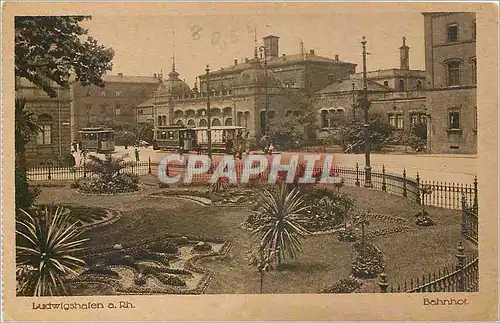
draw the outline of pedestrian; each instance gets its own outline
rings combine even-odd
[[[139,151],[137,147],[136,146],[134,153],[135,152],[136,163],[137,162],[139,162]]]
[[[73,140],[72,147],[72,148],[74,152],[78,151],[78,148],[76,140]]]
[[[271,141],[268,149],[268,151],[270,156],[272,155],[274,148],[274,146],[272,142]]]

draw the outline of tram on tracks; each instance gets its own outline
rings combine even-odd
[[[113,129],[100,127],[90,127],[88,128],[83,128],[79,131],[78,131],[80,139],[82,149],[89,151],[94,151],[100,153],[107,153],[114,152],[115,148],[115,141],[114,136],[115,132]]]
[[[173,125],[169,126],[157,126],[154,134],[153,149],[158,150],[178,152],[183,153],[192,151],[196,151],[200,153],[208,151],[208,127],[189,127],[178,125]],[[245,149],[246,139],[246,128],[237,126],[214,126],[210,128],[211,135],[212,151],[231,154]]]

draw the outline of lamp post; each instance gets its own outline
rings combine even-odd
[[[210,70],[208,64],[205,70],[206,72],[206,79],[207,99],[207,103],[206,101],[207,107],[207,113],[206,111],[208,125],[207,130],[208,150],[208,155],[210,159],[211,163],[212,161],[212,151],[211,130],[211,121],[210,100],[210,91],[209,74]]]
[[[265,46],[261,46],[260,45],[259,50],[261,53],[261,58],[263,54],[264,62],[265,83],[265,114],[264,119],[265,129],[265,133],[268,134],[269,132],[269,122],[268,117],[269,103],[268,98],[267,69],[267,50]]]
[[[352,100],[353,118],[353,124],[356,120],[356,111],[355,94],[355,82],[353,79],[352,84]]]
[[[370,151],[371,147],[369,128],[369,116],[368,114],[370,103],[368,100],[367,79],[366,56],[367,56],[366,47],[366,42],[364,35],[361,42],[363,50],[363,98],[361,107],[364,109],[364,117],[365,139],[365,187],[373,187],[371,179]]]

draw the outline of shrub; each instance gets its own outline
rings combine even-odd
[[[167,241],[163,241],[155,243],[149,248],[152,251],[156,252],[172,254],[176,254],[179,252],[179,248],[177,247],[175,243],[169,240],[165,240]]]
[[[28,183],[28,179],[25,170],[24,170],[16,166],[15,171],[15,200],[16,210],[23,207],[23,209],[31,207],[41,192],[41,189],[37,187],[30,187]]]
[[[204,242],[200,242],[194,246],[193,249],[196,251],[200,252],[204,252],[211,251],[212,250],[212,246],[209,244]]]
[[[184,237],[178,237],[180,238],[176,239],[176,244],[180,246],[186,245],[190,243],[189,239],[187,237],[183,236]]]
[[[136,278],[135,277],[134,283],[137,285],[141,286],[146,284],[146,277],[141,273],[140,272]]]
[[[429,215],[427,211],[426,210],[422,210],[424,211],[419,212],[416,214],[415,215],[415,219],[416,217],[415,223],[420,226],[433,226],[435,223]]]
[[[354,260],[352,264],[352,273],[355,277],[362,278],[374,278],[380,273],[384,270],[384,258],[382,253],[377,247],[372,244],[366,243],[356,242],[353,246],[356,254]]]
[[[162,282],[162,283],[167,285],[183,287],[186,286],[186,282],[182,279],[176,276],[165,274],[159,274],[155,276]]]
[[[339,231],[338,234],[339,235],[338,240],[344,242],[354,242],[357,240],[357,236],[356,236],[354,231],[351,226],[350,228],[344,229]]]
[[[100,275],[112,278],[119,278],[119,274],[116,272],[110,269],[104,268],[91,268],[82,273],[82,275]]]
[[[341,279],[335,282],[334,284],[330,285],[323,290],[322,293],[354,293],[358,291],[362,285],[362,283],[357,280],[353,278],[344,278],[346,279]]]

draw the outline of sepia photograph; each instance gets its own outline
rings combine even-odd
[[[182,296],[220,296],[227,300],[258,296],[295,297],[294,305],[306,301],[314,293],[325,305],[334,300],[386,303],[381,297],[414,297],[415,315],[399,317],[417,321],[419,311],[462,311],[477,312],[481,295],[489,299],[480,318],[497,316],[498,279],[497,144],[498,75],[494,71],[491,86],[483,90],[478,63],[490,47],[488,62],[497,64],[497,34],[489,30],[491,40],[480,48],[481,32],[497,27],[498,16],[483,13],[494,8],[493,3],[446,10],[434,5],[340,4],[256,4],[157,4],[96,3],[50,14],[49,5],[9,6],[10,42],[2,46],[11,58],[1,83],[9,82],[10,98],[2,100],[2,170],[3,268],[9,267],[9,305],[24,302],[15,315],[33,319],[42,312],[54,319],[69,315],[81,321],[85,312],[98,319],[101,311],[115,311],[108,317],[129,320],[130,313],[143,319],[163,319],[162,298],[183,300]],[[245,308],[242,300],[231,319],[263,319],[276,316],[236,315]],[[151,317],[132,298],[156,305]],[[189,306],[176,316],[189,320]],[[364,319],[377,319],[364,310]],[[216,319],[212,314],[195,319]]]

